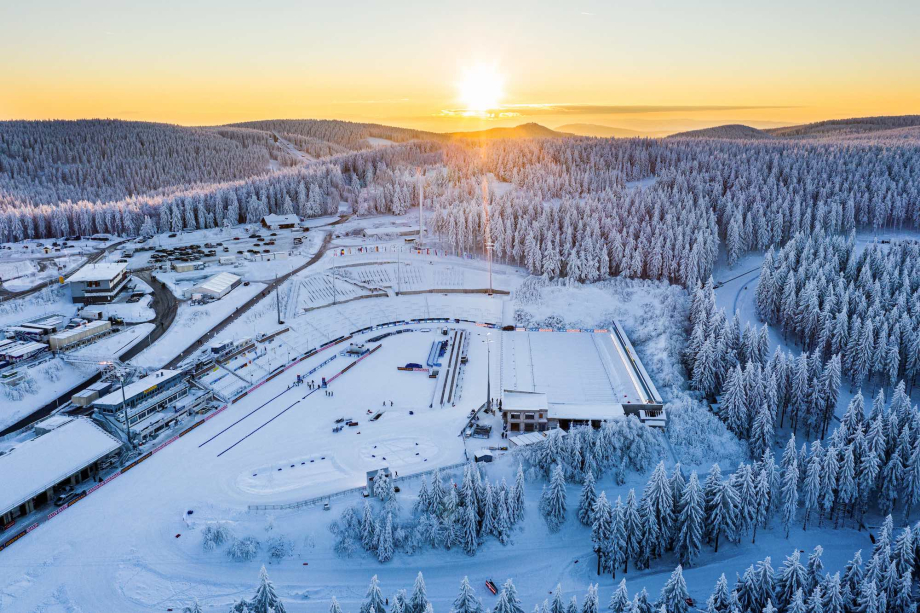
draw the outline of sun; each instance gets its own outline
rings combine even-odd
[[[503,78],[493,65],[480,64],[464,71],[459,86],[460,101],[465,105],[465,111],[481,113],[498,107],[502,98]]]

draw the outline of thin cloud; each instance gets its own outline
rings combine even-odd
[[[595,16],[595,13],[583,11],[579,13],[582,15],[589,16]]]
[[[390,104],[407,102],[411,99],[407,98],[400,98],[396,99],[381,99],[377,100],[373,99],[369,100],[361,100],[339,101],[333,102],[336,104],[353,104],[357,105],[366,104],[370,105],[373,104]]]
[[[443,109],[434,116],[449,118],[473,117],[486,120],[506,119],[520,117],[572,115],[627,115],[657,113],[688,112],[727,111],[767,109],[786,109],[799,107],[756,105],[602,105],[578,104],[558,104],[541,103],[537,104],[512,104],[482,111],[473,111],[461,108]]]
[[[582,104],[520,104],[502,106],[501,111],[510,112],[528,116],[569,114],[574,115],[608,115],[683,112],[728,111],[745,110],[776,109],[787,109],[796,107],[768,105],[604,105]]]

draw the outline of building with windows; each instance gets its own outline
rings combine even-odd
[[[124,386],[116,385],[108,394],[92,402],[93,409],[104,416],[112,418],[124,425],[124,413],[127,412],[129,425],[133,426],[155,412],[162,410],[173,404],[179,399],[187,395],[189,386],[185,379],[183,371],[163,369]]]
[[[270,214],[265,216],[261,220],[261,225],[265,228],[270,230],[287,229],[292,229],[297,227],[299,223],[299,219],[297,215],[293,214],[283,215]]]
[[[72,301],[81,304],[111,303],[128,284],[127,263],[97,263],[86,265],[68,279]]]
[[[615,321],[610,329],[557,331],[549,330],[516,330],[502,332],[502,393],[500,409],[508,433],[539,432],[555,428],[566,430],[575,425],[588,425],[599,427],[605,421],[633,415],[646,425],[664,428],[665,418],[662,399],[621,326]]]

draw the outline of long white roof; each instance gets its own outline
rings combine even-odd
[[[0,473],[4,485],[0,489],[0,515],[48,489],[67,477],[119,448],[122,444],[88,419],[77,417],[43,435],[19,444],[8,453],[0,457]]]
[[[149,375],[134,382],[124,386],[124,399],[130,399],[135,395],[146,390],[171,377],[182,372],[178,370],[163,369]],[[96,400],[93,404],[108,405],[116,405],[122,402],[122,390],[119,384],[112,392]]]
[[[293,214],[283,215],[270,214],[263,217],[262,219],[266,224],[270,225],[291,224],[295,224],[299,223],[299,219],[297,215]]]
[[[123,263],[118,263],[105,262],[86,265],[68,279],[69,282],[106,281],[113,279],[127,268],[127,264]]]
[[[94,320],[78,327],[67,330],[54,334],[49,337],[58,340],[67,339],[74,336],[78,336],[88,330],[104,327],[110,327],[110,322],[106,320]]]
[[[241,280],[241,277],[227,272],[221,272],[211,277],[202,283],[194,287],[194,289],[199,289],[222,293],[229,287]]]

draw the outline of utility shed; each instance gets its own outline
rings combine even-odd
[[[188,290],[189,294],[202,294],[215,299],[220,299],[241,284],[241,277],[227,272],[221,272],[209,278],[202,283],[193,287]]]
[[[47,424],[50,430],[18,445],[0,457],[0,473],[3,477],[3,485],[0,489],[0,524],[4,525],[21,515],[31,513],[35,508],[51,500],[55,493],[55,488],[60,485],[73,485],[89,477],[96,469],[98,461],[117,451],[121,446],[120,442],[86,418],[75,417],[59,425]]]

